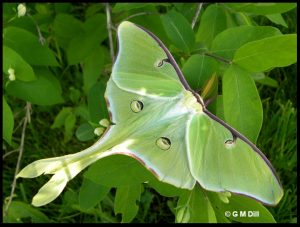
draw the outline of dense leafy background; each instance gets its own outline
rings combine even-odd
[[[296,222],[297,198],[296,174],[296,59],[296,3],[261,3],[203,4],[198,19],[193,23],[199,3],[119,3],[111,4],[112,36],[114,49],[116,53],[116,27],[122,20],[129,20],[147,28],[159,37],[171,51],[192,88],[199,91],[206,100],[219,96],[209,105],[209,109],[255,142],[272,162],[282,181],[285,192],[283,199],[275,208],[264,207],[259,203],[246,197],[232,196],[229,204],[225,203],[228,198],[223,195],[204,191],[198,187],[194,191],[179,190],[169,185],[160,183],[135,161],[127,157],[110,157],[97,162],[69,183],[60,197],[48,205],[38,208],[30,206],[31,198],[45,182],[48,176],[32,179],[18,180],[13,200],[4,218],[5,222],[184,222],[274,222]],[[31,102],[31,122],[27,125],[23,156],[21,160],[22,167],[37,159],[64,155],[77,152],[94,143],[97,138],[93,132],[101,118],[108,118],[103,94],[112,68],[107,21],[106,5],[99,3],[32,3],[26,4],[27,9],[26,16],[17,17],[17,3],[4,3],[3,24],[3,71],[3,208],[7,204],[15,171],[24,120],[26,102]],[[243,209],[260,210],[260,219],[224,217],[224,211]],[[16,80],[9,81],[9,68],[13,68]],[[124,167],[131,173],[124,175]],[[149,184],[140,184],[147,179]]]

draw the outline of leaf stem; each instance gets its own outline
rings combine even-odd
[[[12,201],[13,195],[14,197],[14,193],[16,186],[16,181],[17,181],[16,177],[18,173],[20,168],[20,164],[24,149],[25,134],[27,125],[27,123],[30,123],[31,116],[30,118],[31,103],[26,101],[25,114],[23,126],[21,138],[21,141],[19,149],[19,154],[15,171],[14,178],[12,184],[11,192],[7,202],[3,216],[6,216],[10,205]]]
[[[105,5],[106,11],[107,23],[107,27],[109,39],[110,53],[112,61],[113,64],[115,60],[115,59],[113,43],[112,34],[112,25],[110,9],[109,3],[104,3]]]
[[[191,29],[193,29],[195,25],[200,14],[200,12],[202,8],[203,3],[199,3],[199,4],[196,11],[195,15],[193,19],[191,27],[193,28]]]
[[[210,53],[206,52],[205,54],[204,52],[204,55],[214,58],[227,64],[232,64],[232,61],[226,59],[216,55],[214,55]]]

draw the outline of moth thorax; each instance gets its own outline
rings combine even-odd
[[[185,91],[184,95],[184,99],[183,104],[188,110],[194,112],[199,113],[203,112],[202,106],[201,105],[197,100],[195,96],[189,91]]]

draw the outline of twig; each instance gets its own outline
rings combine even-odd
[[[106,8],[107,25],[108,34],[109,38],[110,54],[111,55],[112,63],[114,63],[115,58],[114,51],[112,35],[112,25],[110,9],[109,3],[104,3]]]
[[[21,141],[19,149],[19,154],[15,171],[14,178],[12,184],[11,192],[5,209],[3,217],[4,216],[6,216],[13,197],[16,185],[16,176],[19,172],[20,164],[23,153],[24,148],[25,134],[27,123],[30,123],[30,117],[31,103],[27,102],[26,105],[25,109],[26,113],[25,114],[23,126],[21,138]]]
[[[192,25],[192,29],[193,29],[195,25],[200,14],[200,13],[203,3],[199,3],[198,7],[197,8],[196,13],[193,19],[192,23],[191,27]]]
[[[11,154],[19,151],[19,149],[15,149],[15,150],[10,151],[3,155],[3,161],[7,156],[11,155]]]

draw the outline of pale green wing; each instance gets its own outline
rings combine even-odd
[[[171,98],[167,99],[156,97],[150,97],[124,91],[118,88],[113,80],[109,80],[107,86],[106,94],[109,104],[109,110],[112,116],[112,120],[115,124],[111,129],[118,133],[117,137],[119,141],[124,141],[126,145],[126,149],[122,150],[118,147],[113,149],[116,153],[128,155],[134,157],[149,169],[161,181],[172,184],[178,187],[191,189],[194,185],[195,181],[189,170],[186,152],[186,145],[184,141],[188,118],[191,116],[188,109],[183,106],[183,93],[177,98]],[[143,108],[139,111],[134,112],[131,105],[133,101],[138,101],[142,103]],[[163,145],[160,145],[160,138],[168,138],[170,141],[170,147],[166,149],[162,149]]]
[[[144,30],[133,23],[125,21],[120,24],[118,28],[118,40],[119,50],[117,58],[112,70],[112,78],[121,89],[143,95],[146,94],[153,96],[172,97],[177,96],[184,88],[178,77],[175,68],[167,61],[174,61],[173,57],[169,53],[169,52],[158,39],[149,32]]]
[[[228,191],[249,196],[254,198],[266,204],[273,205],[277,204],[283,196],[283,191],[278,179],[272,166],[262,153],[256,148],[249,145],[238,137],[234,139],[231,132],[221,124],[203,112],[194,116],[189,123],[187,129],[187,137],[186,137],[189,165],[192,174],[202,187],[208,190],[215,191]]]
[[[60,157],[39,160],[30,164],[20,171],[17,177],[25,177],[29,178],[36,177],[42,174],[53,174],[52,178],[39,191],[33,198],[33,205],[38,206],[44,205],[52,201],[62,192],[68,181],[72,179],[81,171],[88,166],[100,159],[112,155],[120,154],[130,156],[136,159],[155,175],[161,181],[183,188],[192,189],[195,184],[195,180],[191,174],[189,168],[186,153],[186,144],[183,143],[188,120],[190,116],[189,110],[182,103],[182,94],[176,97],[165,99],[144,96],[121,90],[111,78],[107,83],[106,96],[107,100],[112,122],[114,123],[105,133],[102,138],[90,147],[80,152]],[[144,107],[140,109],[131,102],[141,102]],[[164,143],[164,138],[167,138],[168,144]]]

